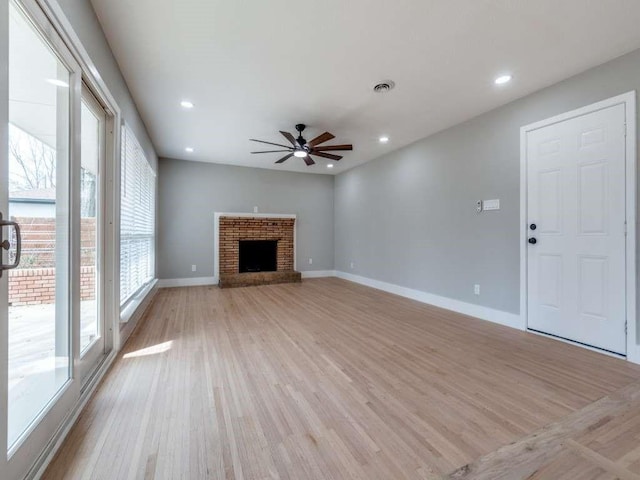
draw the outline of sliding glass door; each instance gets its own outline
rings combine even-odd
[[[82,81],[81,68],[34,0],[5,2],[0,8],[0,34],[8,38],[8,77],[0,78],[0,90],[8,107],[0,115],[6,135],[1,135],[3,151],[0,155],[0,211],[2,218],[0,297],[0,366],[3,397],[0,402],[0,478],[23,478],[80,399],[83,387],[105,355],[104,296],[102,242],[106,112]]]
[[[79,178],[80,214],[80,314],[79,343],[76,350],[80,352],[79,371],[83,384],[94,370],[97,363],[104,357],[106,350],[104,327],[104,318],[103,271],[101,267],[103,258],[103,236],[102,232],[103,216],[103,206],[106,123],[107,116],[103,107],[87,87],[83,83],[81,106],[81,162]]]

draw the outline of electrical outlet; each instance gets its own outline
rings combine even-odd
[[[309,257],[308,262],[310,265],[313,263],[313,259],[311,258],[310,259]]]
[[[254,206],[253,208],[253,212],[256,213],[258,213],[258,206]]]
[[[355,268],[355,262],[351,261],[353,262],[350,262],[350,268],[353,269]]]
[[[197,268],[197,266],[195,265],[193,265],[191,266],[192,272],[196,272]]]
[[[480,286],[479,284],[475,284],[474,287],[474,294],[476,295],[480,295]]]

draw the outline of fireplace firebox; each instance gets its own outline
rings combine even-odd
[[[239,273],[254,272],[260,272],[277,271],[277,240],[239,240]]]

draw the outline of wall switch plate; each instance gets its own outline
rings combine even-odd
[[[474,294],[476,295],[480,295],[480,286],[479,284],[475,284],[474,287]]]
[[[482,202],[483,210],[486,211],[496,210],[500,210],[500,200],[498,199],[492,199],[490,200],[485,200]]]
[[[191,268],[192,272],[196,272],[197,268],[196,265],[192,265]]]
[[[309,258],[308,261],[309,264],[312,264],[313,263],[313,259],[311,258]]]

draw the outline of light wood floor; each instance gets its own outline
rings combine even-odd
[[[537,478],[617,478],[613,476],[582,476],[568,464],[575,457],[577,468],[585,468],[584,457],[594,452],[613,463],[626,454],[623,467],[631,476],[640,456],[640,390],[640,367],[577,347],[456,314],[337,279],[315,279],[296,284],[221,290],[212,286],[162,290],[44,476],[48,479],[143,479],[431,479],[452,473],[451,478],[526,478],[537,471]],[[557,455],[567,455],[565,471],[553,464]],[[526,473],[516,467],[508,458],[532,466]]]

